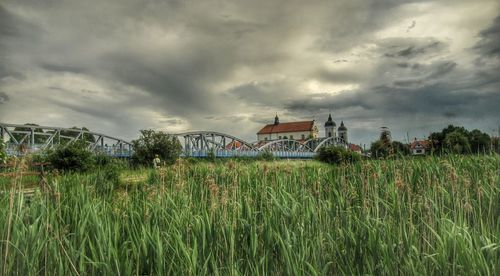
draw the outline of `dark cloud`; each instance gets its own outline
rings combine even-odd
[[[62,65],[58,64],[54,64],[44,63],[45,64],[41,64],[40,67],[48,71],[50,71],[56,73],[63,73],[67,72],[70,73],[74,73],[79,74],[84,72],[85,70],[84,68],[80,68],[76,66]]]
[[[9,100],[9,96],[4,92],[0,92],[0,104],[4,104],[8,102]]]
[[[448,48],[448,44],[434,38],[428,37],[430,38],[392,38],[383,40],[379,42],[379,46],[382,50],[384,56],[394,58],[410,59],[413,58],[422,58],[426,56],[433,55],[443,51]]]
[[[497,16],[494,20],[490,27],[486,29],[481,31],[479,34],[480,39],[477,43],[474,48],[479,54],[492,57],[500,57],[500,16]]]
[[[139,1],[133,0],[107,1],[7,0],[0,3],[0,88],[2,101],[1,120],[39,121],[46,125],[82,125],[118,136],[134,137],[138,129],[156,128],[173,132],[197,129],[210,129],[230,133],[252,141],[262,124],[270,123],[277,112],[283,121],[325,117],[330,109],[334,110],[336,120],[344,119],[353,132],[352,138],[363,140],[381,125],[392,125],[392,129],[403,129],[410,125],[424,132],[448,119],[467,122],[481,118],[481,123],[486,127],[496,124],[499,80],[498,42],[499,19],[489,14],[462,14],[456,11],[468,6],[468,1],[457,1],[445,10],[438,1],[362,0],[315,0],[306,2],[297,0],[214,1]],[[481,5],[494,9],[497,5],[494,0],[481,0]],[[418,12],[427,9],[428,16]],[[478,37],[471,37],[469,33],[477,33]]]

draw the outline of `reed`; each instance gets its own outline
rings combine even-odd
[[[129,183],[125,178],[113,189],[99,189],[104,181],[99,173],[56,176],[46,179],[51,191],[39,191],[27,202],[21,193],[3,193],[0,198],[1,270],[5,274],[32,275],[67,275],[71,274],[118,275],[288,274],[330,275],[335,274],[439,274],[498,275],[500,271],[500,156],[487,156],[455,156],[361,162],[342,166],[330,166],[315,162],[285,161],[242,163],[237,162],[188,164],[180,162],[159,172],[141,171],[126,171],[127,178],[140,173],[146,175]]]

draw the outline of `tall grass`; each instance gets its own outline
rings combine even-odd
[[[437,274],[498,275],[500,271],[500,191],[499,178],[500,158],[496,156],[469,157],[449,156],[450,157],[383,161],[364,161],[353,165],[329,166],[314,162],[267,162],[244,164],[233,162],[218,164],[203,163],[191,165],[181,163],[151,175],[141,183],[124,183],[117,189],[101,189],[99,185],[107,185],[99,172],[86,175],[68,175],[48,179],[49,189],[39,192],[27,203],[19,193],[5,193],[0,197],[1,271],[5,274],[31,275],[106,274],[129,275],[157,274],[248,274],[252,275],[267,274]]]

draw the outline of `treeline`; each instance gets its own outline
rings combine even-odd
[[[492,139],[488,134],[476,129],[469,131],[463,127],[459,127],[450,125],[439,132],[434,132],[429,136],[429,140],[431,143],[431,148],[434,153],[447,153],[468,154],[489,153],[492,151],[498,151],[498,139]]]
[[[429,147],[425,149],[427,153],[434,154],[488,154],[493,152],[500,153],[500,142],[499,137],[491,137],[487,134],[477,129],[470,131],[462,127],[450,125],[441,131],[431,133],[428,139]],[[410,145],[391,140],[389,131],[382,131],[379,139],[371,144],[370,153],[373,158],[385,158],[393,156],[407,155],[411,154]]]

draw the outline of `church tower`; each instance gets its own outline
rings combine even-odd
[[[325,137],[329,138],[330,137],[335,137],[337,136],[336,129],[336,125],[334,121],[332,119],[331,114],[330,112],[328,119],[325,123]]]
[[[347,129],[344,124],[342,120],[340,127],[339,125],[338,132],[339,138],[343,139],[345,143],[348,143],[348,140]]]

